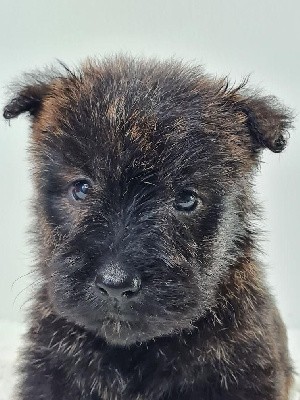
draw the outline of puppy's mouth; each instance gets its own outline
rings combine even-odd
[[[105,306],[106,312],[98,316],[97,310],[94,310],[94,317],[97,321],[110,322],[114,323],[115,322],[138,322],[141,318],[133,308],[133,306],[128,304],[124,306],[116,299],[111,299]]]
[[[105,317],[100,320],[99,318],[99,322],[103,321],[104,323],[107,322],[115,323],[118,322],[135,322],[139,320],[131,314],[123,314],[118,312],[114,313],[110,313],[112,312],[108,313],[107,313]]]

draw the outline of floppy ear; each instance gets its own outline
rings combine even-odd
[[[45,83],[40,82],[36,82],[36,83],[25,85],[18,89],[17,88],[16,94],[11,100],[5,107],[3,113],[4,118],[9,120],[16,117],[20,114],[25,112],[29,112],[29,114],[34,116],[38,111],[41,105],[42,100],[47,93],[49,89],[49,85]]]
[[[247,125],[250,131],[250,133],[253,139],[255,151],[256,150],[267,148],[276,153],[280,152],[285,148],[288,137],[288,131],[292,126],[293,115],[290,110],[281,105],[275,97],[271,96],[262,97],[254,95],[243,99],[241,106],[241,110],[247,115]]]
[[[11,86],[11,90],[14,94],[10,102],[5,107],[3,113],[4,118],[9,120],[16,117],[22,113],[27,112],[32,116],[35,116],[39,110],[45,97],[51,94],[53,88],[53,84],[61,80],[66,79],[73,81],[77,81],[80,80],[80,74],[78,78],[76,73],[71,71],[61,60],[57,60],[59,66],[53,66],[47,67],[43,70],[39,71],[34,71],[30,73],[25,73],[21,79],[21,82]]]

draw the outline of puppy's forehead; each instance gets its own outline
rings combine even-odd
[[[134,161],[136,165],[148,165],[171,164],[176,162],[182,166],[190,166],[200,163],[203,169],[208,161],[212,164],[223,161],[224,154],[231,153],[241,160],[240,154],[247,156],[247,149],[242,147],[240,137],[232,135],[241,124],[240,117],[224,111],[216,95],[216,84],[201,75],[186,72],[178,66],[156,65],[127,64],[120,62],[98,66],[90,64],[84,67],[78,76],[71,76],[53,81],[49,95],[44,99],[41,109],[34,125],[34,139],[37,143],[46,141],[70,158],[71,162],[83,164],[84,160],[95,168],[103,166],[109,171],[108,164],[122,168]]]
[[[116,65],[112,64],[105,69],[90,66],[84,69],[78,77],[71,77],[54,80],[49,94],[43,102],[39,120],[42,128],[49,124],[56,125],[56,128],[65,130],[73,129],[75,134],[80,135],[82,128],[85,133],[97,134],[97,128],[102,128],[102,133],[116,133],[121,137],[123,132],[130,133],[134,137],[155,131],[158,123],[162,124],[171,129],[174,124],[179,125],[190,120],[199,113],[201,105],[201,97],[197,91],[197,80],[187,79],[175,70],[168,71],[161,68],[157,71],[150,71],[148,76],[146,66],[130,70],[126,64],[120,66],[120,69],[116,69]]]

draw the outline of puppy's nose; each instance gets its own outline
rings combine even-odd
[[[110,264],[98,272],[95,280],[95,284],[98,290],[103,296],[112,297],[116,298],[123,301],[134,296],[139,292],[141,285],[141,281],[140,277],[136,274],[132,274],[128,272],[123,269],[117,264]]]

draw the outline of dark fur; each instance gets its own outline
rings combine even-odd
[[[21,368],[20,399],[101,400],[151,400],[202,399],[287,400],[292,378],[292,369],[287,350],[285,329],[266,285],[256,253],[257,239],[252,225],[256,210],[252,197],[252,181],[263,147],[278,152],[284,149],[291,115],[273,97],[263,97],[246,89],[245,84],[230,89],[226,80],[213,79],[200,69],[175,62],[142,61],[123,57],[117,57],[100,62],[89,61],[79,70],[29,76],[28,82],[20,86],[11,102],[5,107],[4,118],[11,119],[26,111],[31,114],[32,130],[30,149],[35,187],[36,242],[38,256],[37,271],[43,281],[35,297]],[[141,289],[138,295],[119,303],[94,290],[95,275],[111,264],[141,276]],[[185,187],[197,191],[201,200],[193,212],[178,211],[174,207],[174,199]],[[76,203],[70,199],[69,186],[79,178],[89,179],[93,185],[86,199]]]

